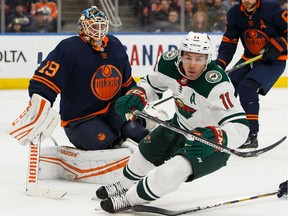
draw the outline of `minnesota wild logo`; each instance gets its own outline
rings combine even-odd
[[[176,50],[169,50],[171,51],[167,51],[163,53],[163,59],[166,60],[171,60],[178,56],[178,51]]]
[[[186,105],[184,103],[181,99],[177,98],[175,98],[175,100],[176,106],[180,114],[186,118],[187,119],[191,117],[192,117],[192,116],[197,110]]]
[[[210,83],[214,83],[218,82],[222,79],[222,75],[219,71],[213,70],[208,72],[207,72],[205,76],[205,79]]]

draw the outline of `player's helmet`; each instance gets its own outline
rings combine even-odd
[[[84,10],[78,21],[78,31],[79,35],[92,45],[93,48],[98,51],[102,51],[103,50],[102,43],[105,36],[107,35],[109,27],[109,21],[104,12],[100,10],[95,6],[93,6],[89,8],[85,10]]]
[[[182,71],[179,69],[182,59],[183,53],[184,51],[189,52],[203,54],[207,54],[207,57],[206,66],[205,66],[203,71],[205,71],[207,67],[207,65],[211,62],[212,56],[212,47],[210,39],[206,33],[197,33],[190,31],[184,38],[181,42],[180,45],[179,53],[177,63],[176,62],[179,71]]]

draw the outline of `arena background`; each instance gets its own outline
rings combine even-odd
[[[51,50],[63,39],[71,36],[74,34],[23,34],[19,35],[15,34],[2,34],[0,37],[0,89],[26,89],[28,86],[30,78],[32,77],[39,61],[39,60],[44,59]],[[181,40],[185,34],[180,33],[135,33],[131,34],[121,33],[116,33],[115,35],[121,40],[127,51],[132,69],[133,76],[137,80],[151,70],[156,61],[157,57],[166,50],[177,49]],[[209,35],[214,46],[213,59],[215,59],[217,55],[217,51],[222,37],[222,33],[214,33]],[[278,81],[276,83],[273,87],[287,88],[287,66],[285,71]],[[227,69],[231,68],[240,58],[243,52],[243,48],[241,44],[239,44],[232,61]]]

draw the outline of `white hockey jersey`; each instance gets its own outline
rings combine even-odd
[[[174,99],[178,124],[184,129],[190,131],[197,127],[217,126],[226,132],[228,139],[228,144],[230,148],[237,148],[245,142],[249,134],[248,122],[246,118],[245,113],[238,100],[234,95],[234,88],[225,72],[219,68],[216,64],[212,62],[208,64],[207,69],[195,80],[190,80],[182,76],[179,72],[176,63],[178,55],[178,50],[168,51],[160,56],[153,72],[149,73],[145,78],[141,79],[138,85],[145,89],[147,96],[148,102],[158,100],[166,90],[170,89]]]

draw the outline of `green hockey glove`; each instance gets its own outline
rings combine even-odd
[[[122,116],[123,121],[125,121],[133,119],[133,115],[132,117],[129,113],[130,110],[138,110],[142,111],[146,105],[147,103],[147,98],[146,93],[144,89],[138,86],[134,86],[136,87],[131,88],[125,95],[121,97],[116,101],[114,106],[117,113]]]
[[[203,128],[201,127],[195,128],[191,133],[202,137],[222,145],[227,146],[227,137],[225,131],[224,131],[217,127],[213,126]],[[197,141],[195,141],[191,139],[186,139],[184,149],[187,153],[189,151],[190,153],[196,157],[204,158],[209,156],[218,150],[214,148]]]

